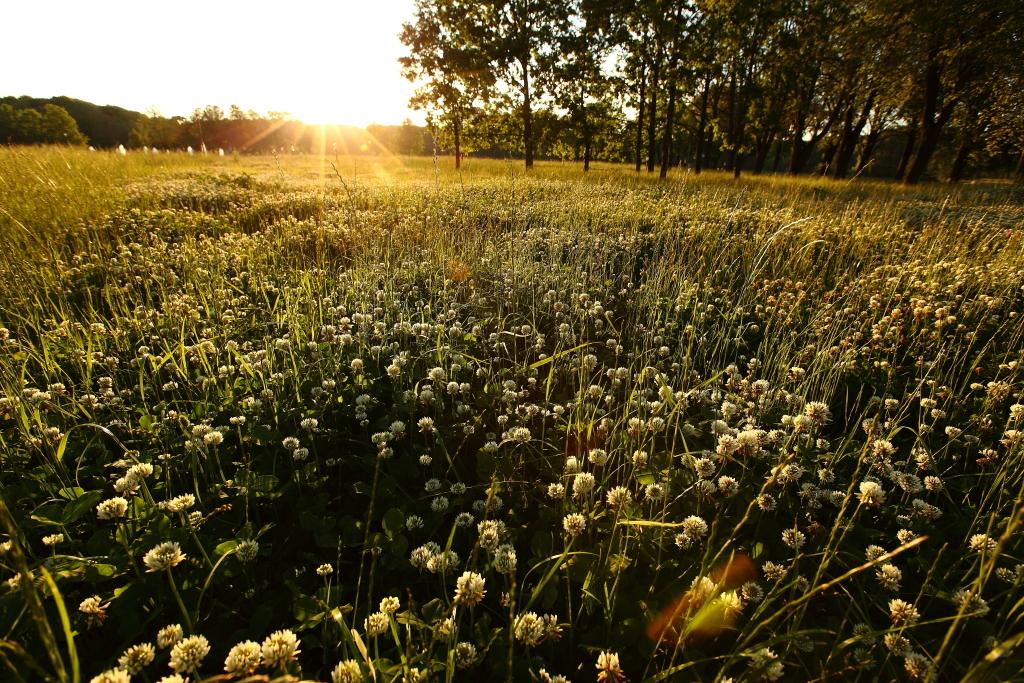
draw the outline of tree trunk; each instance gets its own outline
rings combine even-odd
[[[735,137],[737,100],[737,88],[735,66],[731,69],[728,104],[728,118],[727,139],[728,149],[725,170],[733,170],[736,165],[736,158],[737,152],[735,144]]]
[[[758,175],[763,172],[766,162],[777,132],[774,128],[758,141],[754,163],[753,174]]]
[[[941,131],[951,115],[957,103],[956,96],[947,96],[943,105],[939,107],[939,92],[941,76],[941,70],[936,53],[931,53],[925,75],[924,92],[924,104],[921,122],[921,140],[916,153],[904,179],[905,184],[916,184],[924,174],[928,164],[939,142]]]
[[[909,185],[918,183],[923,175],[932,156],[938,144],[941,127],[934,124],[926,126],[921,137],[921,141],[913,160],[905,175],[904,182]]]
[[[642,64],[640,72],[640,83],[639,88],[637,126],[635,152],[635,172],[641,171],[642,159],[643,127],[645,108],[646,65]]]
[[[837,179],[846,177],[860,136],[867,123],[877,91],[872,90],[868,95],[859,117],[853,126],[844,126],[843,136],[836,154],[833,177]],[[849,121],[852,107],[848,109],[847,121]]]
[[[707,123],[707,108],[710,85],[710,75],[705,77],[701,100],[699,121],[697,134],[694,173],[699,175],[702,169],[705,144],[705,131]]]
[[[673,127],[675,112],[676,85],[675,78],[673,78],[669,86],[669,96],[666,115],[664,133],[662,142],[661,161],[661,166],[659,174],[659,179],[665,179],[672,159],[672,147]]]
[[[860,175],[871,161],[876,147],[882,131],[873,127],[864,142],[858,161],[856,169],[856,175]]]
[[[659,82],[661,63],[661,49],[660,45],[653,69],[652,76],[648,125],[648,146],[647,169],[649,173],[654,171],[656,150],[656,130],[657,108],[657,93]]]
[[[961,142],[959,146],[950,171],[948,180],[952,183],[958,182],[963,178],[963,174],[967,164],[971,150],[971,142],[969,137],[965,137]]]
[[[837,143],[834,142],[827,145],[823,151],[819,164],[817,175],[826,176],[831,168],[834,159],[837,153],[838,149]]]
[[[903,180],[907,168],[915,147],[918,133],[915,123],[907,132],[907,139],[905,147],[897,167],[894,177],[895,180],[899,181]]]
[[[534,151],[532,107],[529,76],[528,58],[519,60],[523,71],[523,101],[522,110],[525,162],[525,169],[532,169],[534,165]]]
[[[461,121],[457,118],[454,122],[453,129],[455,153],[455,166],[456,170],[461,169],[461,160],[462,156],[461,147]]]
[[[781,162],[782,153],[784,145],[783,140],[779,140],[776,144],[772,170],[773,173],[777,172]]]
[[[1019,156],[1018,161],[1015,172],[1015,176],[1019,179],[1024,179],[1024,149],[1023,147]]]
[[[788,173],[792,175],[797,175],[802,171],[806,161],[805,151],[806,147],[806,143],[803,138],[804,131],[806,124],[805,115],[802,110],[796,113],[794,123],[794,130],[793,143]]]
[[[589,122],[585,122],[584,127],[584,165],[583,170],[587,173],[590,169],[590,165],[592,154],[592,136],[589,125]]]

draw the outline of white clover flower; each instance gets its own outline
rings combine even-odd
[[[380,612],[389,615],[394,614],[400,607],[400,602],[397,597],[389,596],[382,599],[379,606]]]
[[[632,494],[626,487],[620,486],[616,486],[607,492],[606,497],[609,506],[613,508],[620,508],[628,506],[632,501]]]
[[[911,625],[915,624],[920,618],[920,614],[914,605],[898,598],[890,600],[888,605],[890,613],[890,618],[893,624],[900,626]]]
[[[569,513],[563,519],[563,528],[565,532],[571,539],[581,535],[586,528],[586,519],[582,514],[576,513]]]
[[[595,667],[598,671],[597,680],[601,683],[617,683],[621,681],[625,681],[626,677],[619,664],[619,657],[617,653],[602,651],[598,656]]]
[[[902,573],[900,569],[891,563],[884,563],[876,572],[876,576],[880,584],[887,589],[894,592],[900,589],[902,577]]]
[[[130,683],[130,673],[122,668],[116,668],[105,671],[90,679],[90,683]]]
[[[236,555],[241,562],[246,563],[253,561],[257,555],[259,545],[257,541],[250,539],[246,539],[239,542],[235,550]]]
[[[147,568],[147,572],[152,572],[168,570],[175,566],[186,559],[186,555],[182,553],[179,544],[173,541],[168,541],[159,544],[147,552],[143,557],[143,561]]]
[[[969,541],[969,546],[972,551],[978,553],[989,553],[994,551],[997,546],[997,541],[986,534],[979,533],[972,535]]]
[[[486,593],[485,588],[485,580],[480,574],[470,571],[466,571],[457,579],[456,583],[455,602],[472,607],[482,602]]]
[[[495,551],[493,563],[494,570],[502,574],[511,574],[516,571],[518,561],[516,552],[514,548],[511,544],[501,544]]]
[[[300,651],[297,636],[290,630],[285,629],[274,632],[264,640],[261,646],[261,653],[265,665],[272,668],[277,667],[283,668],[290,662],[294,660]]]
[[[157,637],[157,644],[161,649],[165,649],[171,647],[177,643],[182,639],[184,634],[183,629],[180,624],[174,624],[163,627],[159,631]]]
[[[193,494],[182,494],[163,503],[163,507],[169,512],[173,513],[177,513],[185,511],[189,509],[195,505],[196,499]]]
[[[115,497],[98,503],[96,508],[98,520],[111,520],[120,518],[125,516],[128,508],[128,501],[122,497]]]
[[[144,667],[149,665],[154,661],[156,653],[155,648],[149,643],[141,643],[130,647],[122,654],[118,661],[120,667],[132,675],[140,673]]]
[[[364,622],[364,627],[367,637],[371,638],[380,636],[388,630],[390,622],[390,616],[383,612],[376,612],[369,615]]]
[[[594,475],[587,472],[581,472],[574,477],[573,482],[573,496],[579,498],[588,494],[594,487],[596,481]]]
[[[199,635],[193,635],[182,639],[175,643],[171,649],[169,666],[177,673],[188,672],[196,673],[203,660],[209,653],[211,648],[205,636]]]
[[[339,662],[331,672],[331,683],[361,683],[364,679],[358,663],[355,659],[350,659]]]
[[[802,532],[796,529],[785,529],[782,534],[782,542],[788,547],[792,549],[797,550],[805,544],[806,538]]]
[[[234,676],[244,676],[252,674],[262,661],[262,652],[260,644],[250,640],[233,645],[225,660],[224,667],[225,672]]]
[[[886,501],[886,494],[883,488],[877,482],[869,481],[863,481],[859,486],[859,499],[861,503],[869,507],[879,507]]]

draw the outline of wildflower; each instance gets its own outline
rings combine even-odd
[[[43,544],[51,547],[56,545],[64,541],[65,539],[64,535],[60,533],[44,536],[42,539]]]
[[[387,631],[390,623],[389,616],[382,612],[376,612],[369,615],[364,622],[364,627],[367,637],[376,637],[381,635]]]
[[[969,541],[969,546],[972,551],[978,553],[993,552],[997,546],[997,541],[986,534],[979,533],[972,536]]]
[[[806,538],[803,533],[796,529],[785,529],[782,534],[782,540],[784,544],[792,549],[797,550],[804,545]]]
[[[253,561],[256,557],[258,552],[258,542],[250,539],[246,539],[241,541],[240,541],[236,547],[235,552],[241,562],[246,563]]]
[[[718,480],[718,489],[725,497],[730,497],[734,495],[738,492],[739,485],[737,480],[730,476],[721,476]]]
[[[900,589],[902,574],[901,570],[891,563],[882,564],[876,572],[876,576],[880,584],[887,589],[895,592]]]
[[[577,498],[584,496],[592,490],[595,484],[595,479],[594,475],[586,472],[581,472],[574,477],[573,482],[573,496]]]
[[[563,518],[563,529],[570,538],[574,538],[582,534],[586,527],[586,519],[582,514],[576,513],[570,513]]]
[[[208,640],[201,634],[184,638],[175,643],[171,650],[169,663],[172,670],[177,673],[188,672],[196,673],[204,658],[210,653],[210,646]]]
[[[530,431],[527,427],[523,427],[515,427],[508,431],[507,436],[508,440],[524,443],[529,441],[533,437]]]
[[[99,596],[91,596],[81,601],[78,609],[80,613],[84,615],[88,626],[95,626],[101,624],[106,618],[106,607]]]
[[[150,550],[144,555],[143,560],[147,568],[147,572],[153,572],[167,570],[172,568],[187,558],[181,551],[178,542],[168,541],[160,544]]]
[[[873,562],[882,556],[886,554],[885,548],[877,545],[869,545],[866,550],[866,557],[869,562]]]
[[[632,494],[628,489],[622,486],[618,486],[608,491],[607,496],[608,505],[613,508],[621,508],[629,505],[632,500]]]
[[[895,656],[901,656],[908,652],[910,648],[910,641],[904,636],[898,633],[889,633],[884,636],[883,641],[886,648]]]
[[[488,550],[492,550],[496,548],[507,533],[505,523],[499,520],[484,520],[478,524],[478,532],[480,540],[480,546]]]
[[[870,481],[863,481],[859,487],[859,498],[860,502],[869,507],[879,507],[885,502],[886,496],[885,492],[881,486],[876,482]]]
[[[597,680],[602,683],[616,683],[626,680],[626,676],[620,667],[618,654],[606,651],[602,651],[597,658],[596,667],[598,671]]]
[[[183,628],[178,624],[173,624],[164,627],[159,630],[157,637],[157,644],[161,649],[165,649],[171,647],[180,641],[183,637]]]
[[[225,660],[224,669],[226,673],[236,676],[243,676],[251,674],[261,664],[262,654],[260,645],[253,641],[249,640],[234,645],[229,652]]]
[[[390,615],[396,612],[400,607],[400,602],[397,597],[389,596],[382,599],[379,606],[380,611],[385,614]]]
[[[983,616],[989,612],[989,607],[986,601],[977,594],[974,589],[969,588],[967,589],[959,589],[953,595],[953,600],[958,609],[973,616]]]
[[[904,657],[904,668],[909,678],[916,681],[927,681],[932,679],[931,667],[931,662],[927,657],[919,653],[907,652]]]
[[[889,602],[890,618],[893,624],[902,626],[915,624],[920,619],[920,613],[913,605],[900,599],[894,599]]]
[[[98,503],[96,508],[98,520],[109,520],[121,518],[126,514],[128,506],[128,501],[122,497],[115,497]]]
[[[483,599],[486,592],[484,586],[485,582],[482,576],[476,572],[466,571],[458,578],[456,583],[455,602],[463,604],[472,607],[480,603]]]
[[[290,630],[285,629],[274,632],[264,640],[261,646],[261,652],[263,660],[266,666],[283,668],[290,662],[294,660],[300,651],[298,647],[299,643],[296,635]]]
[[[762,566],[762,570],[766,578],[773,581],[777,581],[784,577],[787,571],[786,567],[770,561],[766,561]]]
[[[494,570],[502,574],[511,574],[516,570],[517,564],[517,556],[514,547],[509,544],[502,544],[496,549],[493,564]]]
[[[114,668],[106,671],[90,679],[90,683],[130,683],[130,673],[122,668]]]
[[[318,566],[316,570],[317,575],[323,577],[329,576],[333,573],[333,569],[332,565],[328,563],[325,563]]]
[[[741,586],[740,591],[740,595],[744,601],[755,603],[761,601],[764,597],[764,590],[759,584],[753,581],[748,581]]]
[[[478,654],[476,647],[472,643],[466,642],[458,642],[454,649],[454,658],[456,666],[461,669],[471,668],[477,662]]]
[[[645,488],[645,499],[650,502],[657,502],[664,498],[666,492],[664,486],[659,483],[653,483],[647,485]]]
[[[120,667],[131,674],[136,674],[141,672],[144,667],[152,663],[155,658],[155,649],[149,642],[130,646],[121,656],[118,661]]]
[[[559,635],[558,619],[556,615],[550,614],[540,616],[533,612],[527,612],[519,616],[515,621],[514,630],[516,639],[532,647],[539,644],[548,638],[557,639]]]
[[[196,502],[195,496],[191,494],[185,494],[171,499],[165,502],[163,506],[168,512],[177,513],[187,510],[194,506]]]
[[[332,683],[362,683],[363,677],[357,661],[353,659],[341,661],[336,665],[331,674],[331,679]]]

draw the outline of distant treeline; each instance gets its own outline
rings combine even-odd
[[[88,144],[102,149],[123,145],[128,148],[154,147],[160,149],[202,148],[255,153],[282,152],[320,152],[351,154],[370,153],[429,154],[434,151],[432,136],[427,128],[406,123],[399,126],[373,125],[363,128],[340,125],[309,125],[279,113],[262,115],[233,106],[226,112],[214,105],[195,110],[189,117],[146,114],[114,106],[103,106],[67,97],[44,99],[24,97],[0,97],[0,143],[21,144],[46,144],[51,143]]]

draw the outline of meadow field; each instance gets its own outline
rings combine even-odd
[[[12,681],[534,681],[1020,681],[1024,639],[1024,188],[997,181],[912,187],[879,182],[674,173],[661,182],[624,166],[542,163],[526,174],[515,161],[469,160],[458,174],[447,158],[158,156],[10,146],[0,152],[0,678]]]

